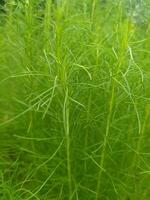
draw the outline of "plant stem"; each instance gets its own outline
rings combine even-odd
[[[68,182],[69,198],[67,199],[71,199],[72,191],[72,185],[71,170],[71,165],[70,150],[70,134],[69,119],[69,105],[68,92],[68,88],[66,87],[65,93],[65,97],[63,111],[63,118],[64,128],[66,140],[66,152],[67,162],[67,166]]]
[[[109,111],[107,119],[106,128],[105,133],[103,146],[102,151],[100,163],[100,168],[98,176],[98,179],[96,191],[96,200],[98,200],[100,196],[101,181],[102,173],[104,170],[104,163],[106,150],[108,135],[109,137],[110,127],[111,119],[113,111],[114,100],[115,88],[115,82],[116,81],[112,80],[112,87],[110,100],[109,105]]]

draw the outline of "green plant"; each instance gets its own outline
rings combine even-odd
[[[39,1],[41,0],[13,1],[6,1],[4,12],[0,12],[0,93],[0,137],[1,141],[0,148],[1,152],[0,165],[0,200],[27,200],[31,199],[52,200],[74,199],[101,200],[109,199],[134,200],[148,200],[150,195],[149,184],[150,167],[149,136],[149,102],[150,98],[149,85],[149,52],[149,17],[147,12],[145,20],[135,21],[133,16],[136,2],[123,1],[77,0],[67,0],[55,2],[51,0]],[[141,1],[140,5],[142,10],[150,8],[149,2]]]

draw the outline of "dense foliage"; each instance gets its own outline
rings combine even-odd
[[[62,0],[57,1],[47,0],[43,1],[37,0],[15,1],[9,0],[2,3],[0,15],[0,142],[0,200],[114,200],[149,200],[150,194],[150,91],[150,28],[149,15],[150,1],[92,0]]]

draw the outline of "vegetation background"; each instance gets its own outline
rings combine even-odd
[[[8,0],[1,1],[0,22],[0,153],[0,200],[114,200],[149,200],[150,196],[150,63],[150,0],[129,0],[56,0]]]

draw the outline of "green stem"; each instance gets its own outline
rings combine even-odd
[[[45,9],[44,24],[44,41],[45,39],[44,43],[44,47],[47,51],[49,49],[49,45],[50,33],[50,29],[51,15],[51,3],[52,5],[51,0],[47,0],[46,2]]]
[[[65,95],[64,105],[63,110],[63,118],[64,128],[66,140],[66,150],[67,162],[67,166],[68,182],[69,197],[68,199],[70,200],[71,199],[72,191],[72,185],[71,170],[71,165],[70,150],[70,134],[69,119],[69,103],[68,92],[68,88],[66,88]]]
[[[87,112],[86,123],[89,124],[89,122],[90,117],[91,103],[91,96],[92,98],[91,89],[89,92],[88,103]],[[86,149],[88,145],[88,136],[89,125],[88,126],[87,128],[86,126],[85,138],[85,140],[84,149],[86,153]],[[86,174],[87,170],[87,162],[85,158],[84,165],[84,171]]]
[[[107,141],[109,134],[110,130],[110,126],[112,114],[113,112],[114,99],[115,89],[115,82],[113,79],[112,83],[112,87],[110,100],[109,105],[109,111],[107,119],[105,134],[103,146],[102,151],[100,163],[100,168],[98,176],[97,186],[96,193],[96,200],[98,200],[100,197],[101,182],[102,174],[104,170],[104,164],[106,149],[107,145]]]
[[[96,6],[97,0],[93,0],[92,5],[91,16],[91,20],[93,24],[94,19],[94,15]]]

